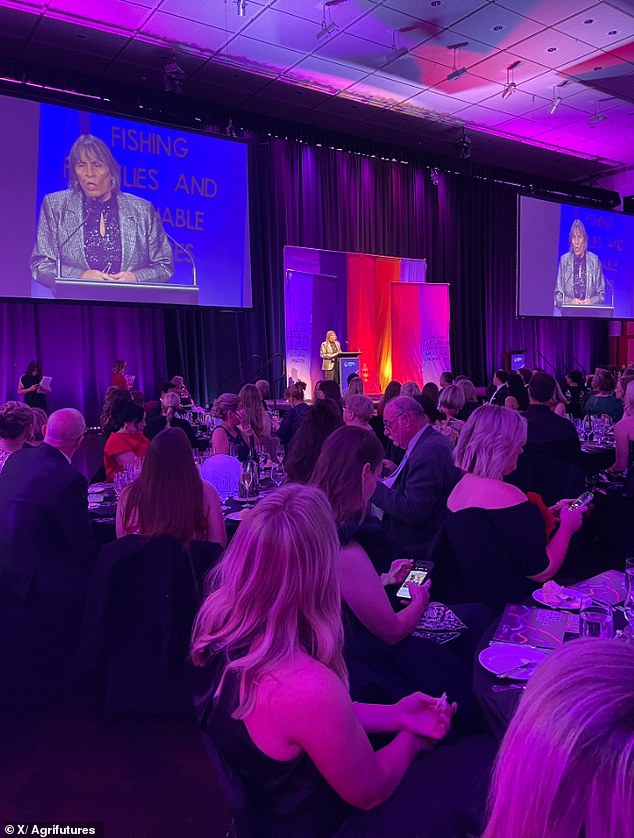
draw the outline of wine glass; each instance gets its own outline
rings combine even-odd
[[[274,454],[275,454],[275,459],[278,465],[282,465],[284,461],[285,452],[283,447],[281,444],[276,447]]]
[[[271,478],[276,487],[280,487],[285,480],[286,474],[283,466],[279,463],[272,468]]]
[[[242,470],[240,478],[241,485],[244,491],[244,497],[249,498],[251,495],[251,491],[254,481],[254,475],[253,471],[249,468]]]

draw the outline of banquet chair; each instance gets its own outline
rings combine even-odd
[[[216,454],[205,460],[200,469],[201,477],[213,485],[216,489],[221,497],[226,497],[237,494],[240,474],[241,470],[241,464],[237,459],[226,454]]]

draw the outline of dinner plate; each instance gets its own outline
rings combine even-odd
[[[493,644],[479,652],[479,661],[484,668],[501,678],[508,678],[512,680],[527,681],[533,674],[536,667],[548,655],[545,651],[531,647],[506,644]]]
[[[575,611],[580,609],[584,603],[584,600],[590,600],[591,598],[580,594],[572,599],[567,599],[552,605],[545,599],[543,590],[541,588],[533,591],[532,595],[533,599],[543,606],[559,610]]]
[[[256,496],[246,498],[235,495],[232,499],[237,502],[242,503],[251,503],[260,500],[265,497],[265,494],[261,493]]]
[[[240,511],[230,513],[225,516],[225,519],[228,520],[239,522],[243,520],[243,513],[249,510],[240,510]]]
[[[88,490],[88,494],[99,494],[109,489],[113,489],[115,484],[111,483],[100,482],[89,485]]]

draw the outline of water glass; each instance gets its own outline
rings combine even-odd
[[[590,605],[585,607],[580,610],[580,614],[579,633],[581,638],[614,638],[613,608],[608,604],[595,601]]]
[[[280,487],[286,478],[286,474],[283,465],[278,463],[272,468],[271,478],[276,487]]]

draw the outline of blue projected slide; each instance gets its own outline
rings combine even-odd
[[[0,295],[97,301],[165,303],[238,308],[251,306],[248,206],[248,147],[241,142],[62,107],[0,97],[3,125],[15,124],[18,116],[23,128],[1,142],[5,184],[19,176],[11,167],[14,160],[25,160],[18,187],[19,201],[11,217],[3,211],[4,252],[10,250],[17,234],[18,250],[14,256],[11,274],[0,279]]]
[[[634,319],[634,217],[626,214],[544,201],[523,196],[519,200],[519,255],[518,314],[528,316],[599,317],[623,319]]]

